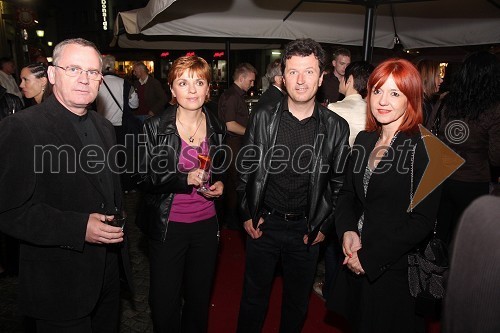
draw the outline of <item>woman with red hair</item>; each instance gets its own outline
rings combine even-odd
[[[410,295],[408,280],[408,254],[432,232],[437,211],[439,191],[434,191],[421,202],[413,204],[412,197],[421,179],[428,162],[428,157],[418,127],[422,120],[422,84],[418,71],[409,61],[394,58],[386,60],[377,66],[369,78],[367,102],[368,108],[366,130],[359,133],[354,144],[345,182],[338,198],[335,220],[337,233],[341,241],[345,257],[343,267],[329,296],[327,304],[328,308],[342,314],[351,322],[354,332],[365,332],[404,333],[424,332],[424,319],[416,314],[415,299]]]

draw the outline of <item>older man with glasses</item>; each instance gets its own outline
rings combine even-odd
[[[131,282],[125,234],[122,227],[112,225],[111,221],[119,216],[122,209],[120,179],[111,153],[116,142],[112,123],[96,113],[88,110],[88,106],[96,98],[102,78],[101,70],[102,58],[94,44],[83,39],[70,39],[59,43],[54,50],[54,64],[48,68],[48,77],[53,86],[53,95],[41,103],[5,119],[0,124],[0,153],[10,158],[0,160],[0,230],[21,240],[20,273],[20,310],[24,315],[34,318],[38,333],[77,332],[118,332],[119,318],[120,265],[127,279]]]

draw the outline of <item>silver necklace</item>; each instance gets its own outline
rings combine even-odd
[[[192,143],[194,142],[194,137],[196,134],[201,124],[202,120],[202,115],[200,115],[200,119],[196,128],[195,132],[191,135],[188,138],[189,142]],[[180,120],[179,116],[178,118],[178,112],[177,114],[177,119],[179,122],[179,123],[186,133],[189,135],[189,133],[185,127]]]

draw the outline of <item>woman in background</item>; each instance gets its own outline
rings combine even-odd
[[[353,332],[360,333],[407,333],[424,332],[425,327],[423,318],[415,315],[415,299],[410,295],[408,277],[408,254],[430,234],[433,229],[439,198],[439,191],[434,191],[408,211],[412,201],[411,197],[418,186],[428,162],[428,157],[418,127],[422,120],[422,84],[417,69],[407,60],[393,58],[386,60],[377,66],[369,77],[367,103],[368,107],[366,131],[361,131],[356,138],[344,185],[339,194],[335,216],[337,234],[341,241],[345,259],[327,301],[328,308],[345,316],[352,324]]]
[[[150,283],[149,301],[151,309],[154,332],[193,333],[203,333],[207,332],[209,301],[215,269],[218,244],[218,225],[214,200],[222,195],[224,187],[219,174],[213,173],[205,191],[200,191],[204,181],[203,177],[205,173],[198,160],[199,154],[212,156],[213,170],[220,167],[222,154],[215,154],[225,134],[225,126],[203,106],[210,93],[211,69],[204,59],[194,56],[184,56],[175,60],[168,74],[168,83],[178,104],[169,106],[164,112],[145,120],[144,127],[147,151],[141,159],[143,170],[148,170],[146,174],[139,174],[139,187],[146,192],[144,213],[147,220],[149,237]]]
[[[25,104],[27,107],[41,103],[42,101],[52,93],[52,88],[47,75],[47,68],[45,64],[41,63],[34,63],[22,68],[20,75],[21,79],[20,87],[25,100]]]
[[[439,99],[439,93],[440,86],[443,81],[440,71],[440,66],[439,62],[434,61],[430,60],[422,60],[418,62],[416,66],[420,74],[422,80],[424,96],[423,107],[423,124],[427,124],[427,122],[434,106]]]
[[[443,191],[438,215],[437,236],[450,244],[459,218],[464,210],[474,199],[489,193],[492,166],[500,167],[500,62],[496,56],[486,51],[480,51],[469,55],[456,74],[447,95],[442,98],[442,109],[440,113],[440,126],[438,130],[438,137],[460,156],[465,159],[465,163],[443,183]],[[430,120],[432,122],[438,114],[434,114]]]

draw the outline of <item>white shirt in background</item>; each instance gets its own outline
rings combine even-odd
[[[100,87],[98,95],[96,99],[97,112],[102,115],[107,119],[115,126],[122,126],[122,112],[110,94],[103,82]],[[124,79],[113,75],[105,75],[103,78],[111,91],[122,108],[123,108],[123,93]],[[129,95],[128,105],[135,110],[139,105],[139,101],[137,93],[133,90],[133,94]]]
[[[361,95],[357,94],[353,94],[347,96],[342,100],[335,103],[330,103],[327,107],[332,111],[336,113],[347,121],[350,131],[349,144],[352,148],[356,137],[358,133],[366,128],[366,118],[367,106],[366,102]]]

